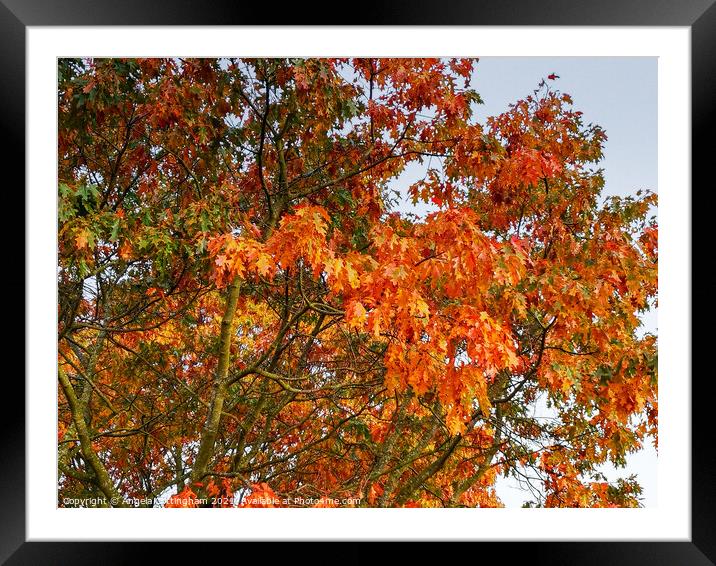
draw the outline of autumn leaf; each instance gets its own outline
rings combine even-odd
[[[90,230],[86,228],[84,228],[77,233],[75,237],[75,242],[77,249],[82,249],[86,248],[90,245],[93,240],[93,236]]]
[[[256,267],[259,273],[263,276],[268,276],[273,272],[275,263],[273,259],[269,254],[261,253],[256,261]]]
[[[346,319],[350,327],[361,328],[367,319],[367,312],[363,305],[358,301],[351,301],[346,308]]]

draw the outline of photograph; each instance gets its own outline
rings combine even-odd
[[[716,8],[713,1],[524,2],[371,8],[334,22],[336,11],[278,11],[216,0],[211,10],[192,2],[104,3],[0,0],[6,159],[20,180],[6,182],[9,193],[24,195],[25,379],[7,379],[4,398],[25,400],[20,414],[7,410],[3,430],[1,564],[126,564],[157,549],[164,561],[205,561],[210,551],[262,558],[297,547],[312,561],[353,563],[378,556],[383,543],[418,543],[415,558],[423,558],[425,543],[482,556],[487,549],[549,565],[708,566],[716,560],[710,374],[698,364],[710,335],[696,329],[708,300],[692,282],[710,281],[693,273],[708,263],[710,239],[693,236],[712,159]],[[411,561],[412,544],[400,544],[404,561]]]
[[[659,57],[539,56],[449,57],[57,57],[56,62],[57,508],[656,508],[659,414],[658,367],[658,145]]]

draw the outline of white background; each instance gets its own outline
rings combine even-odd
[[[139,540],[326,539],[639,540],[690,540],[690,534],[690,137],[690,28],[486,28],[482,27],[378,28],[188,28],[172,27],[44,28],[27,28],[27,250],[27,466],[27,540]],[[56,57],[69,56],[349,56],[659,56],[658,178],[659,182],[659,388],[660,410],[658,506],[644,509],[227,509],[161,509],[56,509],[56,221]]]

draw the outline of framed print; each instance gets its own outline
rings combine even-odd
[[[3,0],[4,116],[13,163],[26,163],[26,348],[25,421],[14,416],[6,426],[3,556],[9,563],[94,562],[99,551],[122,564],[146,541],[161,541],[171,557],[179,542],[342,541],[362,556],[375,541],[464,541],[494,544],[521,558],[561,563],[714,563],[714,490],[705,373],[692,370],[692,356],[706,337],[692,329],[692,176],[709,166],[716,10],[708,1],[656,7],[639,1],[591,6],[568,3],[517,3],[496,7],[459,5],[439,11],[427,4],[321,26],[285,12],[269,27],[257,11],[158,2],[139,7],[68,2],[62,7]],[[19,380],[8,380],[7,399],[20,399]],[[207,551],[181,545],[183,559]]]

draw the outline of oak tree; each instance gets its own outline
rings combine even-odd
[[[513,476],[533,488],[536,506],[638,506],[640,488],[634,476],[610,483],[599,471],[604,463],[623,467],[627,455],[657,438],[657,337],[640,329],[640,317],[657,298],[657,224],[651,216],[657,197],[647,191],[627,198],[603,198],[604,178],[599,166],[606,137],[600,126],[585,123],[569,96],[555,89],[555,74],[504,113],[481,122],[473,114],[481,99],[472,88],[475,59],[59,59],[58,218],[58,499],[94,497],[108,505],[130,505],[133,498],[175,506],[278,505],[310,498],[327,507],[344,498],[372,507],[500,506],[494,486],[498,476]],[[400,195],[431,207],[425,215],[406,214]],[[424,171],[422,180],[406,184],[404,171]]]

